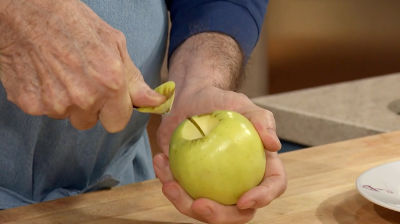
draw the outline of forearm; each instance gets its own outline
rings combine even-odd
[[[243,55],[236,41],[227,35],[216,33],[200,33],[189,38],[176,49],[170,58],[169,71],[169,79],[174,80],[177,84],[177,89],[183,86],[194,85],[200,88],[208,86],[214,86],[223,89],[230,90],[234,90],[238,88],[241,79],[243,75]]]

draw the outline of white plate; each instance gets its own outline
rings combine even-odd
[[[356,184],[359,192],[363,196],[368,200],[376,204],[389,209],[400,212],[400,161],[380,165],[366,171],[358,177]]]

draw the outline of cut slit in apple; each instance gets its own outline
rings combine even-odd
[[[202,137],[205,137],[205,135],[203,131],[200,126],[196,123],[192,117],[189,117],[188,120],[197,128],[200,133],[201,133]]]
[[[154,90],[159,93],[163,95],[168,99],[161,104],[161,105],[153,107],[144,107],[136,108],[137,111],[144,113],[163,114],[167,113],[171,110],[173,103],[175,95],[175,83],[172,81],[168,81],[155,88]]]
[[[212,116],[206,115],[200,115],[202,116],[197,116],[189,117],[187,120],[191,122],[187,122],[183,128],[184,129],[183,138],[187,139],[188,140],[192,140],[204,137],[207,135],[218,125],[219,121],[218,119]]]

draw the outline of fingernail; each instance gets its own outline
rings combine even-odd
[[[171,187],[167,190],[166,190],[165,194],[166,192],[167,196],[170,200],[174,200],[178,198],[180,193],[179,194],[179,190],[175,187],[173,187],[175,186]]]
[[[212,215],[212,211],[211,208],[207,207],[204,208],[200,210],[200,215],[205,216],[211,216]]]
[[[240,209],[244,209],[253,208],[255,206],[256,202],[254,201],[249,201],[245,202],[241,207],[240,205]]]

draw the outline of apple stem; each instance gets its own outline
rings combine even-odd
[[[191,117],[188,117],[188,120],[196,127],[203,137],[205,137],[205,135],[203,131],[196,121]]]

